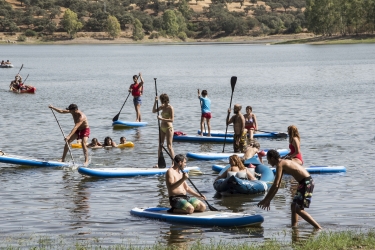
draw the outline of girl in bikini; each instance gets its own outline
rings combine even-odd
[[[251,106],[247,106],[246,109],[246,114],[244,115],[245,121],[245,127],[247,130],[249,134],[249,138],[251,142],[253,139],[254,131],[258,130],[258,125],[256,117],[256,115],[252,113],[252,108]]]
[[[300,148],[300,136],[297,127],[293,125],[292,125],[288,127],[289,143],[290,152],[285,156],[283,158],[285,159],[289,159],[296,162],[301,165],[303,165],[303,161],[302,154]]]
[[[110,137],[106,137],[104,140],[103,147],[117,147],[117,145]]]
[[[162,146],[164,143],[165,138],[167,142],[167,147],[170,154],[173,159],[174,157],[174,151],[172,145],[174,131],[173,128],[174,115],[174,111],[173,107],[169,104],[169,98],[167,94],[164,93],[160,95],[161,107],[160,105],[157,109],[156,106],[158,101],[158,97],[156,96],[152,112],[155,113],[159,111],[161,111],[161,115],[156,118],[161,121],[160,128],[160,138],[158,156],[162,150]]]

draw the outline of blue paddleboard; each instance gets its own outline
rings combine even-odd
[[[169,168],[97,168],[93,168],[79,167],[77,171],[83,175],[85,175],[94,177],[107,178],[132,177],[137,176],[163,175],[164,175]],[[196,171],[200,171],[200,167],[186,167],[184,170],[185,172]]]
[[[204,142],[221,143],[225,143],[223,142],[229,143],[233,143],[233,137],[226,137],[228,138],[222,137],[217,137],[211,136],[211,137],[195,135],[174,135],[173,137],[173,141],[188,142]]]
[[[256,132],[258,133],[254,133],[253,137],[256,138],[284,138],[288,137],[288,135],[287,133],[277,132]],[[211,130],[211,136],[218,137],[225,137],[225,131],[215,130]],[[227,131],[227,137],[233,137],[234,133],[233,131]],[[205,136],[209,133],[205,133],[204,131],[203,135]],[[202,133],[200,132],[202,131],[198,130],[198,134]]]
[[[3,154],[2,156],[0,152],[0,162],[4,163],[20,165],[34,166],[39,167],[67,167],[71,165],[71,163],[67,162],[50,161],[42,159],[37,159],[25,157],[14,155]]]
[[[133,208],[130,212],[132,215],[165,221],[171,223],[208,226],[229,227],[241,227],[259,225],[263,223],[264,219],[262,215],[256,214],[249,214],[235,213],[216,211],[208,211],[190,214],[180,214],[168,213],[169,208],[161,207],[151,207],[149,208]]]
[[[145,122],[138,122],[122,121],[119,120],[112,123],[113,128],[124,128],[139,127],[143,127],[147,125],[149,123]]]
[[[234,154],[238,155],[239,157],[243,157],[244,154],[242,153],[204,153],[206,152],[198,153],[189,152],[185,155],[189,158],[195,159],[198,160],[225,160],[227,159]],[[287,149],[278,149],[277,151],[279,152],[280,156],[283,156],[289,153],[289,150]],[[267,153],[269,149],[264,149],[265,153]],[[255,157],[258,157],[256,153]]]

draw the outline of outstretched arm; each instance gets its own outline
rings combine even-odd
[[[271,187],[266,196],[263,200],[259,202],[257,206],[263,209],[268,210],[270,209],[270,203],[273,198],[276,194],[279,188],[281,183],[281,179],[283,174],[282,169],[282,168],[278,163],[278,165],[276,168],[276,174],[275,179]]]
[[[49,105],[49,108],[54,110],[59,113],[70,113],[70,111],[66,110],[64,110],[54,107],[51,105]]]

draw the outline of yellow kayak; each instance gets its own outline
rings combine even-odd
[[[129,142],[124,143],[126,144],[119,144],[118,143],[117,148],[134,147],[134,143],[129,141]],[[72,143],[71,146],[73,148],[82,148],[82,147],[81,143]],[[100,146],[98,147],[93,147],[93,149],[98,148],[104,148]]]

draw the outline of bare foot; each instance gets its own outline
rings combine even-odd
[[[158,165],[157,164],[152,167],[154,168],[158,168]]]
[[[206,136],[211,137],[211,134],[209,134]]]

